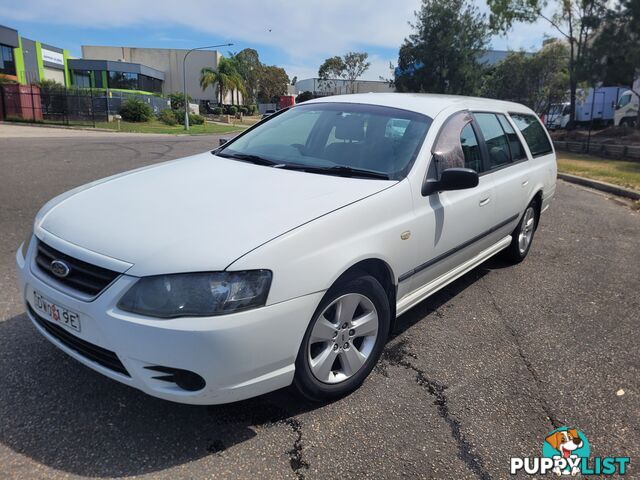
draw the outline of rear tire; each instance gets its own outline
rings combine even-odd
[[[517,227],[512,234],[512,239],[511,243],[504,251],[504,257],[514,264],[522,262],[526,257],[530,249],[537,226],[539,215],[539,201],[533,200],[527,207],[524,212]]]
[[[369,275],[363,275],[358,277],[339,282],[329,289],[318,306],[304,336],[296,361],[296,369],[293,384],[297,391],[305,397],[313,401],[324,401],[333,400],[349,394],[355,390],[362,384],[377,362],[385,346],[389,331],[391,311],[387,294],[377,279]]]

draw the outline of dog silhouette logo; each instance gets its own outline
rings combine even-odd
[[[574,428],[564,427],[560,427],[548,434],[544,441],[542,451],[543,457],[550,458],[560,457],[567,460],[568,466],[563,469],[557,465],[552,471],[558,475],[576,475],[581,473],[580,463],[582,458],[589,458],[590,454],[590,448],[586,436],[580,431]]]

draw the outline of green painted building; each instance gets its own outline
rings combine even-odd
[[[17,30],[0,25],[0,74],[4,76],[17,81],[22,84],[34,83],[44,79],[54,80],[64,85],[69,85],[68,59],[69,55],[68,51],[58,47],[19,36]]]

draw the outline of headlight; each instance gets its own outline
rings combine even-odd
[[[268,270],[250,270],[252,271],[176,274],[145,277],[138,280],[127,292],[118,303],[118,309],[142,315],[163,318],[172,318],[190,316],[214,316],[265,306],[273,274]]]
[[[21,253],[23,258],[26,258],[31,240],[33,236],[33,232],[31,229],[23,242],[21,246]]]

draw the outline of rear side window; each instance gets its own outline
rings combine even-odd
[[[484,138],[489,154],[489,161],[488,170],[492,170],[507,165],[511,162],[511,153],[508,139],[496,115],[491,113],[474,113],[477,123]]]
[[[516,126],[521,132],[528,145],[533,157],[544,155],[552,152],[552,148],[545,130],[539,121],[534,115],[515,113],[511,113],[510,115]]]
[[[501,125],[508,138],[512,161],[516,162],[527,158],[523,147],[515,131],[512,126],[504,115],[499,114],[498,118]]]

